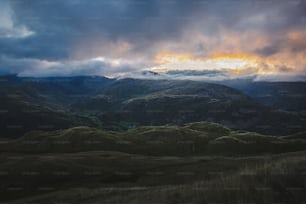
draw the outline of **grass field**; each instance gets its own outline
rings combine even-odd
[[[0,144],[0,197],[2,202],[9,203],[291,203],[301,203],[306,202],[305,186],[306,182],[306,170],[305,133],[301,133],[282,137],[269,136],[245,131],[233,131],[216,124],[204,122],[187,124],[183,126],[147,126],[121,132],[107,131],[85,127],[77,127],[69,129],[48,132],[38,131],[31,132],[18,139],[12,140],[2,140]]]

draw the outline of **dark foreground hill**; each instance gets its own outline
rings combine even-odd
[[[110,152],[92,152],[62,155],[45,155],[39,156],[27,155],[23,158],[37,168],[44,169],[39,176],[33,174],[33,169],[27,166],[24,172],[32,172],[31,179],[35,178],[37,183],[32,184],[30,189],[27,185],[22,189],[23,181],[19,183],[18,187],[11,185],[8,192],[1,198],[11,201],[6,203],[12,204],[29,203],[70,203],[83,204],[106,203],[110,204],[121,203],[133,204],[138,203],[160,204],[177,203],[187,204],[232,203],[258,203],[267,204],[276,203],[297,204],[306,202],[305,189],[306,152],[293,153],[271,156],[243,157],[215,157],[189,158],[167,157],[148,157]],[[14,178],[25,178],[17,170]],[[94,168],[87,168],[88,163],[95,163]],[[21,167],[26,167],[20,162],[15,163]],[[7,165],[1,169],[11,167]],[[21,191],[24,195],[18,195]],[[114,185],[109,184],[112,180]],[[45,169],[41,164],[44,163]]]
[[[4,140],[0,145],[0,152],[35,153],[70,153],[74,152],[102,150],[107,151],[118,151],[127,153],[147,155],[164,155],[185,156],[190,155],[225,154],[229,153],[231,154],[256,155],[266,153],[279,153],[284,152],[297,151],[306,149],[306,132],[302,132],[281,137],[260,134],[255,132],[237,131],[231,130],[218,124],[205,122],[197,122],[195,123],[189,123],[182,126],[145,126],[125,131],[107,131],[83,126],[63,130],[49,131],[33,131],[26,134],[22,137],[15,140]]]
[[[55,131],[33,131],[18,139],[0,141],[0,202],[11,203],[182,203],[301,203],[306,202],[305,191],[305,177],[306,165],[305,161],[306,137],[305,133],[301,133],[280,137],[271,136],[242,131],[234,131],[214,123],[198,122],[187,124],[183,126],[151,126],[141,127],[122,132],[108,131],[85,127],[78,127]]]

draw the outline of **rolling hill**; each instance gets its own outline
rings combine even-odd
[[[22,136],[25,133],[32,130],[53,130],[71,127],[79,125],[86,125],[98,127],[101,127],[101,122],[94,117],[71,112],[68,108],[69,104],[70,103],[84,97],[84,93],[88,93],[88,89],[85,85],[81,90],[77,85],[72,84],[79,84],[79,80],[84,81],[84,79],[74,78],[68,79],[45,79],[21,78],[10,76],[8,77],[2,77],[0,81],[1,86],[0,87],[0,127],[1,133],[0,137],[9,137],[14,138]],[[94,91],[92,87],[89,90]]]
[[[275,135],[285,135],[306,130],[305,116],[297,112],[290,112],[271,107],[267,104],[238,90],[224,85],[202,82],[178,80],[153,80],[125,79],[115,80],[102,77],[78,77],[24,78],[13,76],[1,77],[0,83],[1,101],[1,112],[3,136],[9,136],[18,137],[30,130],[49,128],[56,129],[71,127],[82,124],[111,130],[126,129],[136,126],[147,125],[163,125],[167,124],[180,125],[191,122],[204,121],[216,122],[234,129],[240,129]],[[263,88],[263,92],[268,91]]]
[[[73,107],[76,111],[84,111],[95,112],[102,121],[126,121],[133,124],[146,125],[181,124],[205,120],[222,124],[228,127],[238,129],[242,129],[269,134],[281,135],[301,131],[305,128],[305,119],[299,115],[277,110],[266,106],[237,90],[223,85],[191,81],[152,80],[123,79],[114,81],[103,87],[99,94],[79,103],[74,104]]]
[[[248,202],[273,203],[271,202],[299,203],[305,201],[305,158],[306,138],[305,133],[280,137],[242,131],[233,131],[218,124],[205,122],[187,123],[183,126],[146,126],[128,130],[123,132],[107,131],[83,126],[53,131],[33,131],[20,138],[12,140],[0,140],[0,201],[7,203],[94,203],[102,201],[108,203],[170,203],[174,203],[179,200],[183,203],[202,203],[221,202],[225,203]]]

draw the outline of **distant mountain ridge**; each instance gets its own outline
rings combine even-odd
[[[222,85],[195,81],[173,80],[150,80],[128,79],[121,79],[123,80],[113,81],[104,87],[100,94],[108,97],[101,98],[102,104],[116,104],[107,107],[99,117],[109,120],[116,120],[129,121],[141,124],[151,125],[174,124],[180,124],[205,120],[220,123],[228,127],[239,129],[245,129],[270,134],[280,134],[289,133],[295,129],[303,129],[303,122],[298,116],[283,112],[274,110],[261,104],[250,97],[235,89]],[[100,106],[95,97],[96,106],[98,111]],[[81,107],[90,107],[84,105]]]
[[[301,114],[287,112],[267,103],[256,98],[256,93],[260,93],[261,85],[255,93],[252,88],[245,85],[235,88],[232,84],[228,85],[187,80],[169,80],[125,79],[111,79],[103,77],[92,77],[88,76],[70,77],[24,78],[13,76],[0,77],[1,107],[2,112],[0,116],[3,122],[1,128],[7,130],[7,127],[17,127],[21,122],[25,126],[24,131],[16,131],[20,134],[42,125],[30,124],[41,120],[46,122],[42,126],[50,126],[54,129],[73,127],[75,124],[106,128],[126,128],[130,126],[174,124],[178,125],[190,122],[207,121],[219,123],[234,129],[241,129],[275,135],[285,135],[305,130],[305,117]],[[33,106],[40,111],[28,111],[26,116],[22,110],[31,110]],[[263,93],[274,90],[265,85]],[[48,110],[45,116],[38,114]],[[55,118],[47,117],[48,114],[53,114]],[[295,107],[302,110],[303,105]],[[65,122],[59,119],[65,117]],[[284,98],[283,104],[288,99]],[[25,118],[19,122],[19,118]]]
[[[235,82],[237,83],[229,82],[225,82],[224,84],[237,89],[250,96],[259,102],[263,104],[277,109],[281,109],[291,111],[295,111],[299,112],[302,111],[306,111],[306,82],[251,82],[243,83]]]

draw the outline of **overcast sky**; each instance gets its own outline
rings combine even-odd
[[[123,76],[145,70],[163,72],[171,70],[215,70],[225,72],[235,76],[254,75],[262,75],[301,76],[306,74],[306,0],[184,0],[32,0],[0,0],[0,74],[17,74],[21,76],[61,76],[92,75]]]

